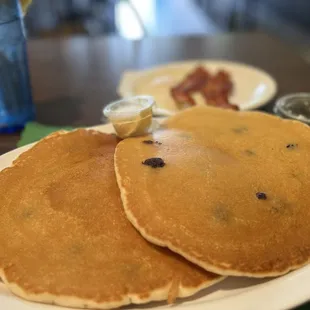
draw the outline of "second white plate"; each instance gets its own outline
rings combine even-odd
[[[277,83],[268,73],[258,68],[247,65],[241,63],[215,60],[195,60],[193,61],[179,62],[171,63],[140,71],[128,71],[124,73],[121,79],[118,91],[123,98],[138,95],[151,95],[155,97],[158,108],[174,113],[178,110],[170,95],[170,88],[178,83],[192,70],[198,65],[202,65],[213,74],[219,70],[225,70],[230,74],[234,84],[234,92],[230,98],[231,102],[238,105],[241,110],[250,110],[258,108],[268,103],[275,95],[277,91]],[[203,98],[197,95],[196,102],[198,105],[205,104]]]

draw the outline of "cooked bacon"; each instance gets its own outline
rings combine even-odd
[[[207,82],[210,76],[207,70],[201,66],[198,66],[195,70],[187,75],[183,81],[174,87],[172,88],[175,89],[181,92],[190,93],[195,91],[199,91]]]
[[[227,73],[223,71],[219,71],[215,76],[209,78],[208,83],[206,83],[204,87],[201,90],[205,98],[212,98],[212,97],[220,95],[220,94],[227,95],[227,96],[231,94],[233,89],[233,85]]]
[[[203,66],[198,66],[190,73],[184,78],[184,80],[170,90],[172,98],[174,99],[177,104],[182,104],[195,105],[195,102],[191,95],[194,92],[201,92],[207,104],[214,106],[239,110],[238,106],[231,104],[228,99],[231,94],[233,90],[233,84],[231,79],[229,73],[223,70],[218,71],[214,76],[211,76],[207,70]]]
[[[236,110],[239,110],[239,107],[236,105],[230,103],[227,96],[225,95],[219,95],[217,96],[212,98],[206,99],[208,105],[224,108]]]
[[[224,103],[226,104],[218,104],[217,106],[222,108],[236,110],[234,111],[239,111],[239,107],[237,105],[229,103]]]
[[[177,104],[180,105],[188,105],[195,106],[195,104],[196,104],[194,100],[190,95],[186,93],[181,90],[174,88],[172,88],[170,92],[172,97]]]

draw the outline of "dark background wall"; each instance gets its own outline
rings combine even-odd
[[[117,13],[120,7],[128,6],[137,22],[142,27],[143,35],[168,35],[209,34],[230,31],[266,31],[292,43],[302,45],[310,45],[310,0],[34,0],[26,19],[29,37],[42,37],[72,35],[76,34],[97,35],[123,35],[119,28],[124,24],[132,25],[133,21],[129,18],[120,18]]]

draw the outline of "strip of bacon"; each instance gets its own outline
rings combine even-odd
[[[208,82],[201,89],[202,94],[208,99],[219,95],[222,94],[229,96],[232,93],[233,87],[232,81],[230,79],[227,73],[223,71],[219,71],[215,76],[209,78]]]
[[[239,107],[236,105],[230,103],[227,97],[228,96],[223,95],[219,95],[213,98],[207,99],[207,104],[212,106],[219,107],[227,109],[239,110]]]
[[[187,105],[191,106],[195,106],[196,103],[195,102],[193,98],[187,93],[183,92],[183,91],[176,88],[172,88],[170,91],[172,97],[177,104],[181,107]]]
[[[191,95],[195,92],[200,92],[203,96],[207,104],[219,107],[226,108],[230,108],[235,110],[239,110],[238,106],[231,104],[228,99],[231,94],[233,90],[233,84],[230,77],[229,73],[223,70],[218,71],[214,76],[211,76],[207,70],[203,66],[198,66],[190,73],[178,84],[174,87],[171,88],[170,92],[172,97],[177,104],[182,106],[187,105],[193,106],[197,105]]]
[[[188,74],[183,80],[183,81],[174,87],[173,88],[181,92],[190,93],[195,91],[199,91],[207,82],[210,76],[207,70],[201,66],[199,66],[195,68],[195,70]]]
[[[234,105],[229,102],[229,96],[232,92],[233,88],[233,84],[228,73],[222,70],[214,76],[209,78],[208,82],[201,90],[201,92],[206,101],[207,104],[223,108],[230,108],[235,110],[239,110],[238,106]]]

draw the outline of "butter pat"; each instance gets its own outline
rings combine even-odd
[[[144,135],[149,133],[151,129],[152,123],[152,107],[155,102],[153,97],[149,96],[137,96],[113,102],[106,106],[103,111],[104,115],[108,118],[113,125],[116,133],[120,138],[127,138],[127,137]]]

